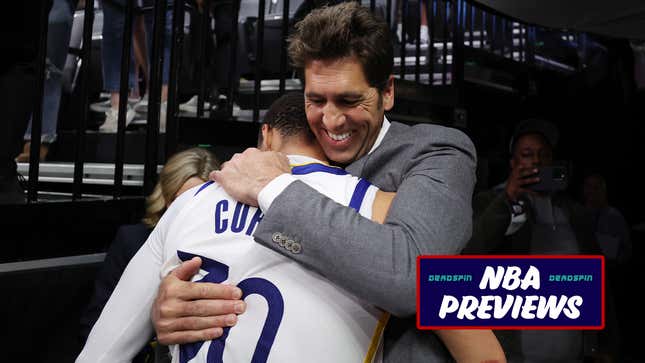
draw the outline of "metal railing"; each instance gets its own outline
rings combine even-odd
[[[453,87],[459,95],[463,93],[466,57],[470,50],[532,66],[536,60],[536,27],[508,17],[493,10],[467,0],[397,0],[393,4],[392,0],[364,0],[363,5],[384,15],[394,34],[399,21],[396,9],[400,8],[402,30],[395,59],[396,76],[400,79],[431,87]],[[179,82],[184,42],[185,14],[190,5],[184,0],[173,0],[169,6],[167,0],[155,0],[152,9],[136,9],[134,0],[126,0],[121,65],[119,103],[114,163],[113,198],[120,198],[123,194],[123,172],[125,156],[126,119],[133,26],[133,17],[136,12],[153,11],[154,21],[149,87],[148,113],[146,131],[143,193],[147,195],[153,189],[157,172],[161,95],[163,62],[170,61],[169,72],[165,155],[169,156],[176,151],[179,143]],[[206,88],[205,63],[206,38],[211,36],[211,9],[215,3],[211,0],[204,0],[199,28],[201,41],[198,56],[201,60],[197,70],[199,85],[195,118],[202,119],[235,120],[234,107],[240,81],[238,60],[239,54],[240,0],[231,0],[230,47],[226,109],[205,114]],[[81,98],[78,105],[82,113],[76,129],[74,160],[73,200],[81,199],[85,160],[84,149],[88,115],[90,68],[92,32],[95,8],[94,0],[86,0],[84,14],[83,41],[80,56],[82,64],[80,79]],[[252,122],[259,122],[263,93],[267,90],[262,81],[266,77],[262,67],[265,61],[265,26],[267,11],[266,0],[258,0],[257,19],[255,27],[255,57],[250,62],[253,69]],[[288,65],[286,39],[289,31],[292,0],[269,0],[269,9],[279,9],[275,13],[271,10],[272,20],[280,20],[280,40],[277,95],[283,94],[293,75],[288,75]],[[37,201],[40,137],[42,118],[42,86],[44,74],[41,67],[39,82],[40,99],[34,111],[29,178],[28,202]],[[165,18],[168,7],[172,10],[172,32],[169,59],[163,59]],[[425,13],[427,21],[428,43],[421,44],[421,21],[412,29],[408,22],[411,12]],[[567,41],[583,44],[582,37],[576,33],[562,32]],[[40,43],[41,64],[44,68],[46,41]],[[47,14],[41,14],[41,21],[47,21]],[[414,41],[409,45],[408,37],[414,35]]]

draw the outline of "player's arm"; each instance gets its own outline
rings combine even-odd
[[[153,329],[150,318],[151,310],[160,282],[160,270],[163,260],[163,247],[168,228],[176,216],[190,198],[188,192],[175,200],[163,216],[146,241],[127,265],[118,283],[91,331],[85,345],[75,362],[130,362],[153,335]],[[195,260],[188,261],[199,268]],[[187,274],[192,276],[195,270]],[[176,270],[173,274],[180,273]]]
[[[461,363],[499,362],[501,363],[506,362],[505,356],[497,338],[491,330],[439,330],[435,332],[437,335],[447,347],[455,361]],[[374,201],[372,207],[372,220],[379,223],[383,223],[387,215],[390,206],[396,194],[392,192],[385,192],[380,190],[376,192]]]
[[[391,204],[393,200],[397,193],[391,192],[386,192],[379,190],[376,193],[374,201],[372,207],[372,215],[371,219],[375,222],[382,224],[387,216],[387,213]]]
[[[416,311],[416,256],[427,254],[458,254],[470,237],[472,225],[472,192],[474,185],[475,157],[474,148],[466,136],[453,130],[442,130],[430,136],[427,146],[401,167],[405,170],[384,224],[375,223],[358,215],[353,209],[339,205],[300,181],[291,182],[271,203],[254,234],[256,241],[322,274],[334,283],[355,293],[358,297],[399,317],[412,317]],[[295,255],[272,241],[276,232],[300,242],[303,248]]]
[[[253,236],[257,242],[325,275],[332,282],[355,293],[356,296],[397,316],[410,317],[416,313],[416,256],[423,254],[458,254],[471,236],[472,222],[472,210],[471,201],[475,178],[476,156],[474,146],[465,134],[443,127],[428,134],[424,144],[412,158],[406,161],[397,196],[384,224],[379,224],[358,215],[355,210],[338,204],[300,181],[293,182],[280,191],[268,208],[263,209],[264,215]],[[159,340],[167,344],[192,342],[209,339],[205,325],[185,324],[180,322],[195,313],[186,304],[205,299],[211,300],[212,307],[206,307],[202,316],[223,316],[222,305],[242,303],[217,292],[217,285],[200,287],[201,294],[189,294],[190,287],[179,287],[171,290],[162,284],[154,309],[153,317]],[[258,194],[266,188],[269,181],[279,182],[278,177],[288,172],[288,160],[279,154],[250,149],[226,162],[230,166],[210,175],[237,199],[248,204],[257,205]],[[273,242],[277,232],[302,242],[302,249],[297,253],[290,252]],[[169,309],[171,295],[182,302]]]
[[[437,330],[435,332],[447,347],[455,361],[461,363],[466,363],[497,362],[501,363],[506,362],[505,355],[499,342],[494,334],[491,330]]]
[[[124,271],[116,287],[89,335],[86,344],[75,362],[122,362],[131,361],[137,353],[154,334],[150,320],[150,311],[159,283],[159,270],[161,263],[159,256],[150,248],[159,234],[154,231],[132,259]]]

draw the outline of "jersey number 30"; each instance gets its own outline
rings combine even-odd
[[[284,313],[284,302],[281,294],[277,287],[268,280],[260,278],[247,278],[236,285],[243,291],[242,300],[253,293],[264,297],[268,304],[268,313],[252,358],[251,363],[265,363],[273,344]],[[184,252],[178,251],[178,256],[183,262],[199,256],[202,261],[201,268],[208,272],[199,282],[221,283],[227,279],[229,274],[229,266],[208,258]],[[223,354],[225,343],[231,328],[223,328],[223,334],[220,338],[210,341],[207,357],[207,363],[223,363]],[[185,344],[180,345],[180,363],[186,363],[196,356],[204,342]]]

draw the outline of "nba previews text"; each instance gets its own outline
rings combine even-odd
[[[539,269],[531,265],[524,274],[520,267],[516,266],[487,266],[479,283],[479,289],[498,292],[496,294],[478,296],[468,295],[458,297],[451,295],[444,295],[438,313],[440,320],[452,315],[460,320],[491,319],[501,319],[509,317],[513,319],[558,319],[562,313],[569,319],[577,319],[580,315],[580,308],[585,300],[579,295],[538,295],[537,293],[540,289],[541,278]],[[548,275],[548,281],[584,281],[592,277],[584,275]],[[519,290],[534,290],[536,294],[520,296],[511,292]],[[450,280],[457,281],[466,281],[473,278],[469,275],[461,276],[451,276]],[[429,280],[442,281],[448,281],[442,276],[430,275]]]

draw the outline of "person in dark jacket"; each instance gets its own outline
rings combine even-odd
[[[478,254],[600,254],[594,235],[591,222],[584,208],[563,192],[537,192],[530,189],[530,185],[539,182],[537,175],[539,168],[552,165],[554,149],[557,143],[559,134],[556,126],[546,120],[530,119],[518,123],[510,143],[510,174],[506,182],[490,190],[477,194],[473,200],[474,221],[472,238],[462,252]],[[594,332],[559,330],[548,331],[540,330],[520,331],[495,331],[509,362],[581,362],[598,351],[598,334]]]

